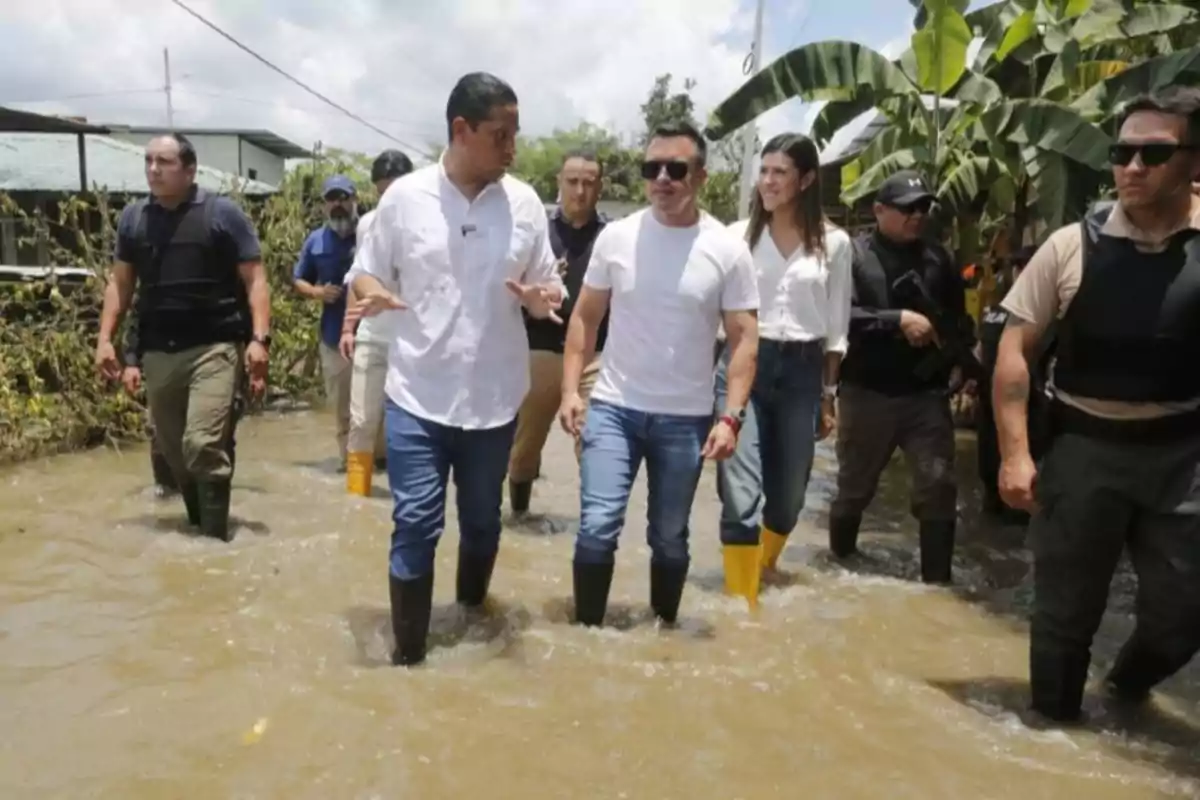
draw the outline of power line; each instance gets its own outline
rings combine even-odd
[[[386,131],[376,126],[317,91],[274,64],[192,9],[180,0],[170,0],[176,5],[203,24],[270,69],[328,105],[336,109],[346,116],[390,140],[419,153],[423,153],[425,149],[416,147],[397,138]]]

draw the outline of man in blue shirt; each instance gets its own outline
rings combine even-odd
[[[356,243],[357,195],[355,184],[345,175],[335,175],[325,181],[322,191],[327,222],[307,237],[294,270],[293,284],[299,295],[324,303],[320,324],[320,353],[327,401],[335,411],[340,473],[345,469],[350,410],[351,363],[342,357],[338,350],[345,307],[343,280],[353,262]]]

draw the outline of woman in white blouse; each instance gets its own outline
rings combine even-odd
[[[718,490],[722,503],[721,533],[727,593],[745,596],[752,607],[756,604],[761,570],[773,570],[803,508],[817,440],[825,438],[833,429],[839,364],[846,349],[851,297],[851,242],[848,234],[828,221],[822,213],[818,150],[808,136],[786,133],[772,138],[763,149],[760,174],[749,218],[730,227],[745,237],[756,260],[760,297],[757,374],[734,456],[718,464]],[[716,368],[717,411],[724,411],[727,352],[722,354]]]

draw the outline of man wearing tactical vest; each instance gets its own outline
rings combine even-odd
[[[151,197],[125,207],[119,220],[115,260],[105,292],[96,357],[102,376],[117,381],[123,372],[112,340],[137,290],[138,346],[156,438],[182,494],[189,521],[207,535],[229,542],[233,533],[229,526],[230,489],[233,467],[228,448],[233,422],[234,404],[243,364],[249,373],[251,393],[260,396],[265,389],[269,341],[270,300],[258,239],[250,221],[232,200],[207,192],[195,185],[196,151],[184,135],[169,134],[152,139],[146,146],[146,173]]]
[[[325,181],[322,188],[326,223],[311,232],[304,243],[293,273],[293,286],[300,296],[322,303],[319,349],[325,388],[325,399],[334,409],[340,473],[346,470],[350,417],[351,382],[354,365],[341,354],[340,343],[346,305],[344,280],[354,260],[358,216],[356,186],[345,175],[335,175]]]
[[[1079,720],[1089,667],[1091,643],[1105,610],[1110,582],[1126,548],[1138,578],[1136,627],[1106,677],[1106,692],[1116,700],[1137,703],[1147,700],[1153,687],[1183,668],[1200,648],[1200,202],[1189,185],[1200,173],[1200,89],[1175,86],[1132,100],[1124,109],[1117,139],[1110,152],[1118,201],[1092,210],[1082,223],[1056,230],[1034,256],[1002,304],[1012,316],[1000,340],[993,395],[1002,459],[999,488],[1006,504],[1035,512],[1030,531],[1034,562],[1034,601],[1031,625],[1030,669],[1033,710],[1059,724]],[[1026,413],[1030,382],[1027,360],[1048,327],[1057,320],[1055,355],[1050,374],[1052,442],[1043,461],[1036,466],[1027,439]]]
[[[513,514],[521,515],[529,510],[533,480],[540,474],[541,454],[560,405],[566,326],[552,320],[531,318],[526,311],[524,316],[529,340],[531,387],[521,406],[508,471],[510,501]],[[567,292],[561,314],[568,321],[575,299],[579,294],[595,240],[608,221],[596,211],[602,183],[602,168],[596,153],[575,151],[566,154],[558,176],[560,206],[549,218],[549,237]],[[580,395],[586,402],[599,372],[600,356],[607,333],[607,315],[597,331],[596,354],[585,367],[580,383]]]

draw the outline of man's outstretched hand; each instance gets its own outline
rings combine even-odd
[[[514,296],[518,298],[531,316],[540,319],[549,319],[561,325],[562,320],[556,312],[561,308],[563,299],[561,288],[543,284],[525,285],[509,278],[505,285]]]

